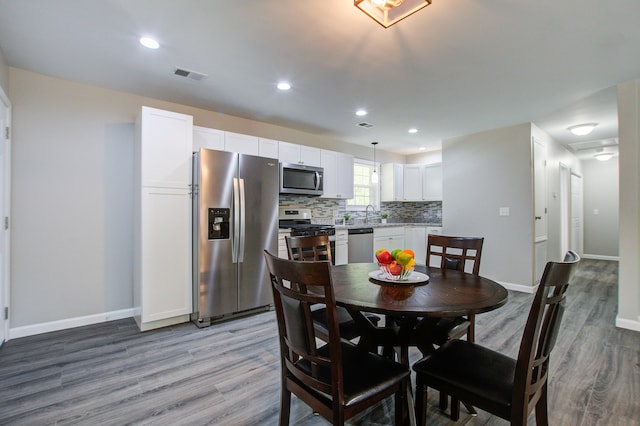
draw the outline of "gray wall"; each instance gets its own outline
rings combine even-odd
[[[593,159],[582,161],[584,196],[584,255],[610,257],[617,257],[619,253],[619,195],[618,156],[606,161],[600,161]]]
[[[524,124],[515,126],[487,131],[475,134],[443,141],[443,233],[449,235],[481,236],[485,237],[480,273],[485,276],[503,282],[529,287],[533,285],[533,231],[532,216],[533,206],[531,156],[531,124]],[[499,207],[510,207],[510,217],[499,216]]]
[[[640,194],[638,190],[640,183],[640,130],[640,80],[634,80],[618,85],[617,89],[618,101],[619,129],[619,150],[620,220],[619,224],[620,228],[619,244],[620,256],[618,298],[618,316],[616,320],[616,325],[640,331],[640,220]]]

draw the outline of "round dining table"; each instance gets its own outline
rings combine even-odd
[[[417,276],[429,279],[414,283],[388,282],[377,278],[378,265],[374,263],[353,263],[332,267],[333,287],[337,304],[346,308],[354,318],[361,332],[360,344],[371,350],[378,347],[402,347],[401,360],[408,364],[407,346],[415,345],[425,354],[433,349],[430,335],[438,319],[444,317],[457,317],[483,313],[499,308],[507,302],[508,292],[502,285],[488,278],[455,270],[432,268],[416,264],[415,271]],[[386,318],[384,327],[378,327],[366,318],[365,312],[383,314]]]

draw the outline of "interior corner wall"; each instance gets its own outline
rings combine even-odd
[[[480,236],[485,237],[480,271],[482,275],[506,284],[529,287],[534,286],[533,220],[533,202],[531,124],[525,124],[487,131],[443,141],[442,159],[443,163],[443,233],[447,235]],[[504,207],[509,209],[509,216],[500,216],[499,212]]]
[[[3,52],[0,48],[0,87],[3,89],[4,93],[8,95],[9,91],[9,67]]]
[[[609,258],[616,258],[619,254],[619,193],[618,156],[605,161],[599,161],[595,159],[582,160],[584,199],[584,256],[589,256]]]
[[[618,297],[618,316],[616,320],[617,326],[640,331],[640,80],[635,80],[624,83],[617,86],[618,104],[619,130],[619,161],[620,225],[619,251],[620,255]]]

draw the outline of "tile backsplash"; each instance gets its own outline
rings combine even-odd
[[[375,218],[380,218],[380,212],[387,212],[389,215],[388,222],[401,223],[425,223],[433,225],[442,225],[442,204],[439,200],[433,202],[381,202],[381,209],[369,216]],[[296,195],[288,195],[280,194],[279,206],[303,207],[311,209],[314,223],[333,223],[334,219],[339,218],[343,218],[346,212],[346,200],[330,199],[326,199],[312,196]],[[357,221],[365,218],[365,212],[354,212],[350,211],[351,221]]]

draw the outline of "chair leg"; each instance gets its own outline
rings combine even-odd
[[[440,392],[439,401],[439,409],[443,411],[447,409],[448,405],[448,396],[446,393],[442,392]]]
[[[545,383],[541,391],[540,399],[538,401],[535,408],[536,420],[536,426],[548,426],[548,416],[547,393],[547,383]]]
[[[451,411],[450,418],[454,421],[460,420],[459,419],[460,415],[460,402],[457,398],[451,397]]]
[[[415,406],[415,410],[416,424],[419,426],[426,426],[426,418],[427,396],[427,386],[423,382],[419,376],[416,379]]]
[[[291,395],[290,390],[286,389],[286,385],[283,383],[281,391],[281,404],[279,420],[279,426],[289,426],[290,416],[290,409]]]

